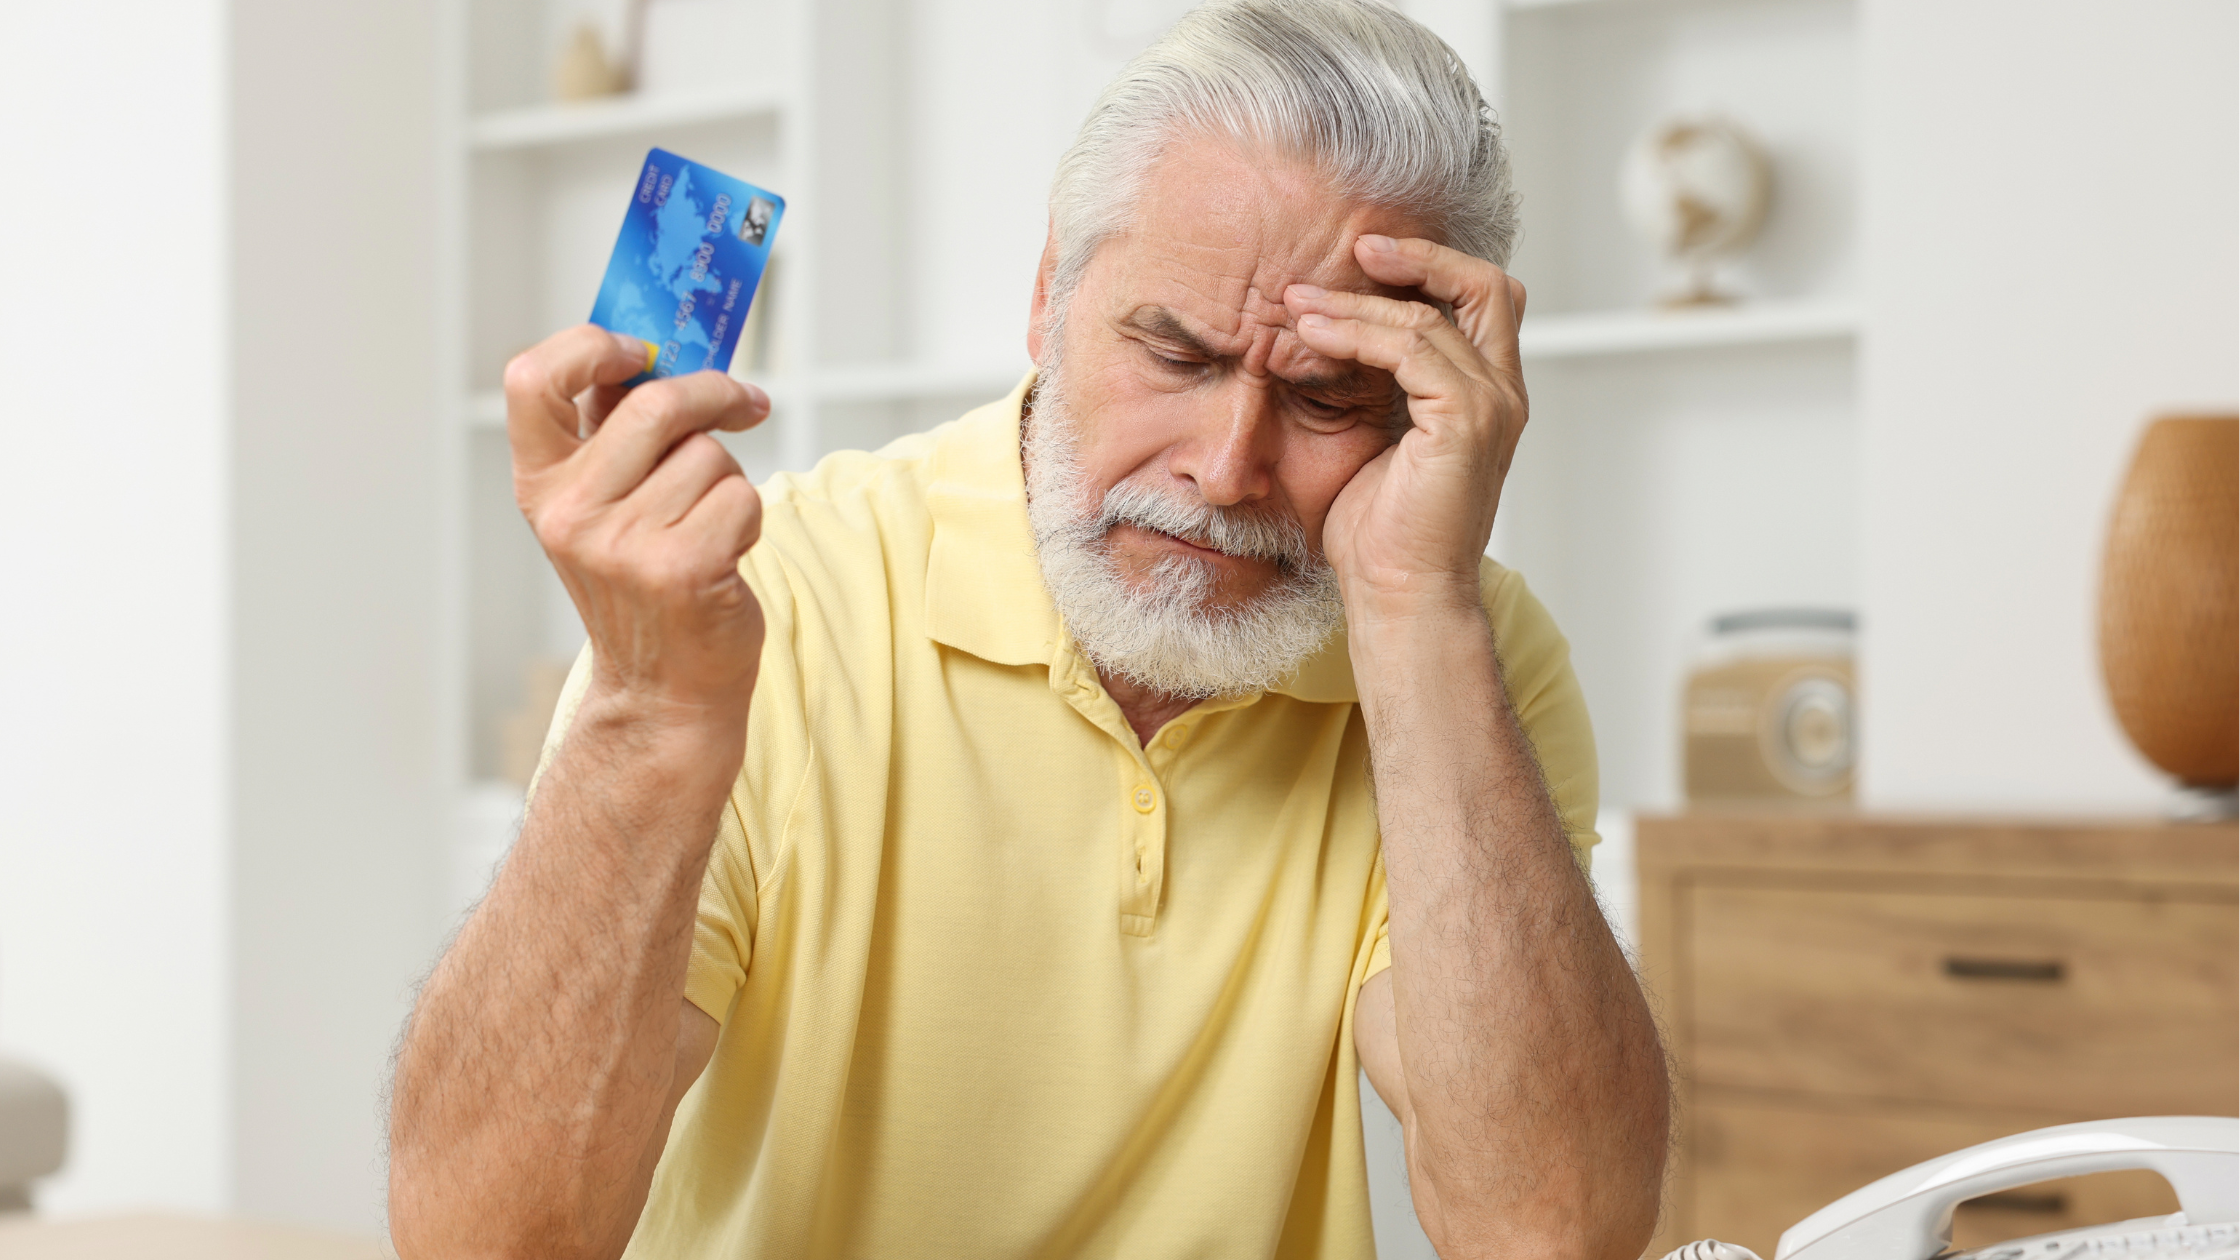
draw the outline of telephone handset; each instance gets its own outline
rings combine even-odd
[[[2054,1126],[1989,1142],[1937,1158],[1878,1180],[1812,1214],[1783,1234],[1773,1260],[2152,1260],[2240,1260],[2240,1119],[2204,1117],[2149,1117]],[[2138,1167],[2160,1173],[2176,1191],[2182,1210],[2174,1214],[2020,1239],[1967,1252],[1948,1254],[1953,1211],[1964,1200],[2043,1180]],[[1759,1260],[1747,1248],[1705,1239],[1672,1252],[1665,1260]]]

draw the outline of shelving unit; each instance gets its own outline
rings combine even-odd
[[[1677,698],[1693,639],[1711,614],[1764,604],[1856,606],[1856,348],[1866,335],[1855,292],[1857,178],[1853,82],[1857,40],[1854,0],[1504,0],[1479,51],[1515,160],[1525,233],[1512,267],[1532,293],[1520,340],[1534,411],[1504,496],[1493,554],[1522,571],[1566,631],[1597,728],[1606,818],[1622,840],[1624,811],[1677,804]],[[1636,136],[1673,114],[1717,114],[1739,123],[1766,146],[1774,171],[1773,203],[1759,239],[1722,273],[1734,305],[1685,311],[1658,311],[1654,297],[1669,281],[1658,258],[1623,222],[1616,186],[1623,154]],[[1609,888],[1621,911],[1630,894]]]
[[[906,242],[915,226],[902,201],[906,20],[898,0],[670,0],[650,7],[638,91],[592,102],[554,103],[546,86],[555,55],[578,23],[596,23],[614,48],[621,6],[613,0],[449,0],[446,7],[445,288],[449,316],[441,332],[453,443],[445,521],[450,535],[453,657],[445,671],[451,725],[443,754],[453,779],[454,900],[472,900],[518,827],[522,788],[501,774],[506,720],[538,700],[523,693],[529,665],[572,658],[583,638],[572,607],[513,504],[499,380],[509,357],[588,312],[645,149],[665,147],[781,193],[789,202],[770,280],[758,298],[769,326],[765,361],[734,366],[771,392],[773,417],[751,433],[720,436],[756,481],[844,446],[869,446],[1010,389],[1022,368],[991,353],[937,358],[915,353],[902,325]]]

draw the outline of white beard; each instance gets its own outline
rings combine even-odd
[[[1169,696],[1199,699],[1261,692],[1284,681],[1326,644],[1344,619],[1338,584],[1327,560],[1310,547],[1300,522],[1279,510],[1214,506],[1125,480],[1096,500],[1080,467],[1074,418],[1067,407],[1055,354],[1039,371],[1023,448],[1030,522],[1045,586],[1079,649],[1099,670]],[[1109,531],[1121,523],[1161,532],[1234,556],[1273,559],[1279,571],[1275,584],[1240,607],[1209,608],[1219,574],[1208,562],[1182,554],[1161,559],[1144,577],[1141,589],[1127,580],[1110,554]]]

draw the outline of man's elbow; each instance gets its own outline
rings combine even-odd
[[[1595,1255],[1611,1260],[1635,1260],[1649,1244],[1661,1213],[1671,1135],[1672,1086],[1669,1062],[1652,1028],[1633,1059],[1630,1086],[1619,1092],[1606,1114],[1597,1163],[1607,1171],[1601,1185],[1590,1209],[1608,1224]]]
[[[624,1251],[631,1231],[586,1194],[554,1194],[555,1187],[522,1175],[523,1168],[509,1167],[508,1175],[488,1176],[491,1160],[430,1158],[425,1151],[419,1159],[401,1152],[391,1163],[388,1200],[391,1243],[399,1260],[612,1260]]]
[[[1653,1032],[1636,1064],[1633,1086],[1612,1109],[1601,1161],[1610,1170],[1603,1196],[1595,1204],[1610,1226],[1598,1254],[1611,1260],[1635,1260],[1650,1243],[1662,1208],[1666,1166],[1671,1142],[1671,1081],[1669,1064]]]
[[[388,1212],[391,1243],[400,1260],[470,1257],[480,1260],[531,1254],[525,1237],[517,1247],[507,1245],[509,1231],[499,1227],[493,1211],[478,1222],[463,1221],[455,1182],[452,1193],[445,1193],[444,1178],[424,1159],[411,1159],[400,1155],[393,1159],[389,1179]]]
[[[1530,1256],[1537,1260],[1637,1260],[1652,1239],[1661,1209],[1669,1138],[1669,1080],[1661,1071],[1643,1078],[1625,1103],[1594,1111],[1593,1118],[1542,1149],[1513,1149],[1500,1160],[1511,1167],[1492,1170],[1464,1160],[1450,1160],[1442,1167],[1410,1151],[1411,1193],[1421,1225],[1441,1259]]]
[[[1656,1179],[1644,1179],[1623,1168],[1611,1176],[1571,1175],[1575,1170],[1548,1170],[1530,1203],[1509,1203],[1468,1212],[1451,1204],[1452,1194],[1443,1196],[1420,1179],[1411,1187],[1419,1221],[1441,1260],[1475,1260],[1480,1257],[1530,1257],[1534,1260],[1638,1260],[1652,1238],[1659,1211],[1662,1184]]]

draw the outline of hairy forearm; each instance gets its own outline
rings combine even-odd
[[[1664,1060],[1643,996],[1574,859],[1535,756],[1507,698],[1491,633],[1475,603],[1458,600],[1356,612],[1351,625],[1352,654],[1371,745],[1389,892],[1393,998],[1409,1125],[1410,1163],[1426,1225],[1446,1256],[1519,1253],[1631,1260],[1653,1229],[1664,1155],[1667,1098]]]
[[[397,1069],[392,1120],[392,1232],[402,1255],[617,1255],[636,1220],[672,1091],[680,1009],[700,883],[729,785],[741,760],[744,713],[653,714],[594,688],[540,783],[519,840],[494,885],[424,987],[408,1029]]]

